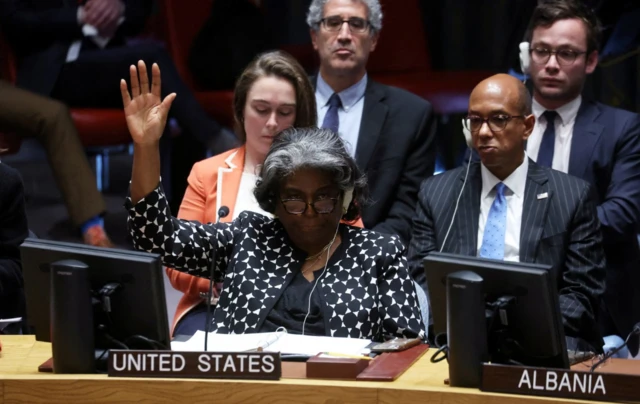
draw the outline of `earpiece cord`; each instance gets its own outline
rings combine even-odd
[[[461,189],[457,198],[452,218],[449,226],[440,249],[439,252],[442,252],[444,248],[452,227],[456,216],[459,205],[460,200],[467,180],[471,162],[473,156],[470,154],[464,179]],[[472,154],[472,150],[470,147],[469,149]]]

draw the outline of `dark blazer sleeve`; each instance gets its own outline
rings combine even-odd
[[[567,336],[581,337],[591,341],[599,340],[597,317],[599,310],[598,302],[604,291],[605,283],[605,260],[599,221],[596,214],[596,203],[589,186],[585,186],[571,222],[571,230],[568,235],[568,242],[566,251],[565,266],[559,288],[559,301]]]
[[[74,40],[82,37],[82,31],[77,19],[77,5],[69,7],[58,7],[42,9],[36,9],[23,0],[2,0],[0,4],[0,24],[12,43],[19,43],[30,47],[40,44],[49,44],[52,38],[62,40]],[[77,4],[76,0],[69,3]]]
[[[434,221],[431,208],[429,204],[428,196],[431,191],[429,182],[425,181],[422,185],[417,198],[417,203],[415,215],[413,219],[412,235],[408,250],[408,264],[411,276],[425,291],[427,290],[426,277],[422,262],[427,255],[437,249],[437,244],[434,225]]]
[[[604,236],[606,241],[627,240],[630,234],[635,234],[639,231],[640,207],[640,115],[634,113],[622,128],[623,132],[616,147],[616,155],[609,185],[604,201],[597,208],[598,217],[601,223]]]
[[[417,126],[411,146],[411,152],[405,161],[402,173],[392,205],[386,218],[372,229],[382,233],[398,235],[404,243],[408,243],[411,236],[411,224],[413,215],[415,211],[415,203],[421,182],[432,175],[434,171],[436,154],[435,145],[435,133],[436,121],[431,104],[425,102],[421,120]]]
[[[22,271],[19,247],[28,235],[27,220],[25,210],[23,186],[19,173],[0,162],[0,306],[6,307],[17,304],[12,300],[20,294],[23,287]]]

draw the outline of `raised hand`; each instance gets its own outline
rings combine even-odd
[[[148,78],[147,69],[144,61],[138,61],[138,67],[130,65],[131,95],[128,90],[126,81],[122,78],[120,86],[126,120],[130,133],[135,144],[142,145],[152,145],[158,143],[164,130],[171,105],[176,96],[173,92],[161,100],[161,73],[157,64],[152,64],[152,74],[151,87]]]

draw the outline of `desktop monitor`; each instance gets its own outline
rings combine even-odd
[[[499,322],[503,331],[517,347],[514,360],[525,365],[561,368],[568,368],[569,364],[556,284],[551,275],[551,266],[501,261],[442,253],[432,253],[423,260],[428,287],[433,321],[433,336],[447,332],[447,311],[446,288],[448,275],[460,271],[470,271],[481,277],[485,302],[492,302],[501,297],[508,296],[514,297],[511,304],[493,320]],[[489,329],[487,336],[490,345],[495,343],[495,337]]]
[[[88,266],[88,277],[93,295],[106,285],[119,284],[118,288],[110,297],[109,334],[120,342],[137,335],[159,342],[161,346],[169,347],[170,341],[161,261],[159,255],[132,251],[100,248],[77,244],[28,238],[21,246],[21,251],[27,307],[27,322],[38,341],[51,342],[50,321],[51,291],[50,265],[63,260],[76,260]]]

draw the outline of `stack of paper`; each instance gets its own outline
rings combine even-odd
[[[313,356],[322,352],[328,352],[357,355],[369,353],[370,340],[351,338],[339,338],[319,336],[307,336],[291,334],[284,332],[272,332],[274,333],[234,334],[222,334],[210,333],[208,340],[208,350],[218,352],[236,352],[260,349],[270,352],[279,352],[283,354],[292,354]],[[185,342],[173,341],[171,345],[173,351],[204,351],[204,342],[205,332],[199,331],[192,337]]]

